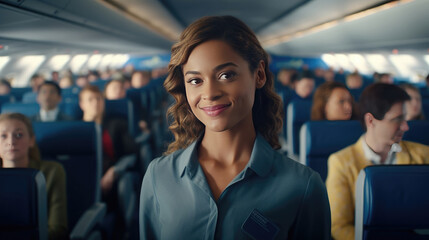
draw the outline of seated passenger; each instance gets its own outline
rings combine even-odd
[[[124,81],[123,81],[119,79],[115,79],[110,81],[105,85],[105,98],[108,100],[115,100],[122,99],[126,97],[126,91]]]
[[[103,95],[97,86],[89,85],[82,89],[79,95],[79,104],[83,112],[83,121],[93,121],[102,126],[103,168],[103,176],[101,180],[101,186],[104,194],[109,195],[118,173],[115,170],[114,164],[117,162],[120,157],[130,154],[136,153],[136,145],[133,138],[128,134],[128,124],[126,119],[118,118],[107,118],[104,116],[105,102]]]
[[[418,89],[414,86],[410,84],[401,84],[400,87],[405,90],[410,97],[411,98],[410,100],[406,102],[406,119],[407,121],[412,120],[423,120],[425,119],[424,114],[422,110],[422,98],[419,89]]]
[[[313,103],[311,113],[311,120],[350,120],[356,116],[355,111],[354,102],[353,98],[347,88],[343,84],[338,82],[331,81],[325,83],[321,85],[317,88],[313,97]]]
[[[119,210],[120,209],[118,195],[118,183],[122,174],[136,166],[128,164],[126,166],[118,168],[117,164],[121,157],[128,155],[137,155],[137,147],[133,138],[129,135],[128,128],[128,124],[126,119],[118,118],[105,117],[104,113],[105,107],[105,100],[102,93],[97,86],[89,85],[80,91],[79,98],[79,104],[83,112],[83,121],[90,122],[95,122],[101,126],[102,130],[102,145],[103,155],[101,187],[102,191],[102,199],[107,205],[107,215],[115,217],[114,223],[115,226],[113,231],[120,235],[124,233],[125,224],[123,219],[119,217],[126,213],[120,213]],[[103,227],[104,231],[109,231],[111,226],[108,223],[109,227]]]
[[[299,76],[295,84],[295,89],[296,97],[303,99],[306,99],[310,97],[315,87],[315,82],[313,74],[308,70],[304,70]]]
[[[346,79],[346,84],[348,89],[358,89],[362,88],[363,84],[363,80],[361,75],[357,72],[355,72],[350,74],[349,74]]]
[[[61,112],[59,108],[59,104],[62,100],[61,93],[61,89],[57,83],[52,81],[46,81],[39,86],[37,97],[37,102],[39,103],[40,109],[39,113],[29,118],[33,121],[47,122],[56,121],[64,121],[71,120],[73,118]]]
[[[141,88],[149,84],[151,75],[149,71],[137,71],[132,74],[131,83],[131,87],[134,88]]]
[[[293,69],[281,69],[277,74],[277,81],[275,85],[279,86],[277,87],[282,87],[292,89],[294,89],[294,86],[296,79],[297,74],[295,70]],[[277,84],[278,83],[280,84]]]
[[[363,127],[366,132],[356,143],[331,155],[328,161],[328,173],[326,184],[331,207],[332,221],[332,235],[334,239],[354,239],[355,235],[354,231],[355,209],[355,185],[358,174],[364,168],[371,165],[390,164],[429,164],[429,147],[418,143],[402,141],[403,134],[409,129],[405,117],[405,102],[410,99],[406,92],[397,86],[391,84],[377,83],[367,87],[363,92],[361,96],[359,105],[360,113],[359,117]]]
[[[393,78],[391,74],[389,73],[382,73],[378,75],[378,78],[376,82],[378,83],[382,83],[393,84]]]
[[[40,85],[44,83],[45,81],[44,77],[40,74],[35,74],[31,77],[30,81],[30,85],[32,88],[32,92],[37,93]]]
[[[1,96],[10,94],[11,90],[11,86],[10,82],[5,79],[1,79],[0,82],[0,94]]]
[[[242,21],[230,16],[218,17],[204,17],[191,24],[182,34],[179,42],[174,45],[169,67],[170,72],[164,84],[167,90],[177,101],[169,110],[172,121],[171,128],[176,140],[169,145],[167,155],[152,161],[144,177],[140,203],[140,239],[320,239],[329,239],[330,220],[329,205],[324,185],[318,173],[286,157],[274,150],[280,148],[278,133],[282,125],[282,102],[274,91],[273,80],[268,67],[268,56],[251,30]]]
[[[66,178],[64,169],[59,163],[51,161],[45,161],[41,160],[37,146],[36,146],[34,133],[30,119],[19,113],[6,113],[0,115],[0,167],[7,168],[33,168],[41,171],[44,175],[46,181],[48,216],[48,231],[49,239],[68,239],[67,207],[66,188]]]

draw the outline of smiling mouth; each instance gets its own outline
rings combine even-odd
[[[220,114],[230,106],[232,105],[230,104],[221,104],[217,105],[211,106],[201,108],[206,114],[212,117],[218,116]]]

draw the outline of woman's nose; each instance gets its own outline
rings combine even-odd
[[[219,98],[222,95],[222,91],[220,89],[219,83],[210,81],[206,81],[204,85],[203,86],[203,93],[202,98],[205,100],[215,100]]]

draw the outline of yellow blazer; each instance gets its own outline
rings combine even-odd
[[[355,184],[360,170],[373,164],[365,158],[364,151],[362,145],[363,135],[356,143],[337,152],[330,155],[328,162],[328,174],[326,184],[329,199],[331,208],[331,216],[332,222],[331,233],[333,238],[339,240],[354,239],[355,201]],[[401,141],[400,144],[402,151],[396,154],[396,160],[397,164],[429,164],[429,146],[417,143],[405,141]]]

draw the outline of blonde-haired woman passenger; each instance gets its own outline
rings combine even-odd
[[[48,231],[49,239],[68,239],[67,211],[66,186],[65,172],[61,164],[50,161],[44,161],[40,159],[40,155],[35,141],[35,137],[31,122],[27,117],[19,113],[6,113],[0,115],[0,167],[5,168],[32,168],[40,170],[43,173],[46,180],[46,185],[48,205]]]
[[[165,156],[152,161],[144,177],[141,194],[140,227],[142,239],[329,239],[330,235],[330,211],[325,186],[317,173],[275,151],[279,148],[278,133],[282,125],[282,108],[281,101],[274,91],[272,77],[268,69],[268,57],[252,31],[244,23],[233,17],[204,17],[191,24],[182,34],[179,42],[173,46],[168,76],[164,84],[168,92],[174,96],[176,102],[169,110],[169,116],[174,119],[170,127],[176,139],[171,143]]]

